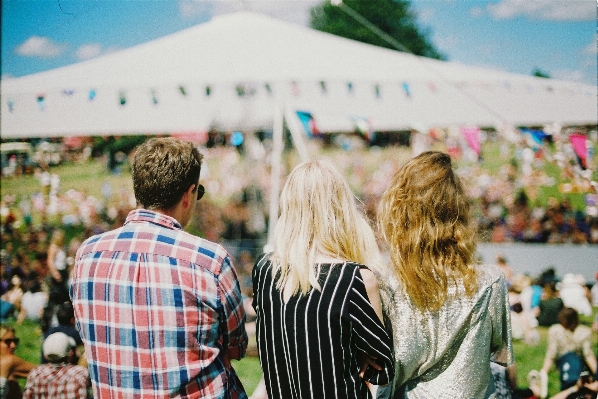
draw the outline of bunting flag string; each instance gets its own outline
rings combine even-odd
[[[40,110],[43,111],[45,108],[45,94],[38,94],[37,97],[37,103]]]
[[[411,98],[410,86],[409,85],[407,82],[403,82],[402,85],[402,87],[406,97],[409,98]]]
[[[354,87],[352,82],[348,82],[347,85],[347,91],[349,94],[353,94]]]
[[[301,93],[298,85],[297,82],[293,81],[292,83],[291,81],[291,91],[294,96],[299,96]]]
[[[145,89],[151,105],[160,106],[164,104],[173,97],[163,94],[169,90],[175,90],[183,97],[189,98],[192,92],[204,92],[205,97],[213,97],[216,88],[219,96],[227,96],[228,90],[233,90],[239,98],[255,98],[262,99],[264,95],[272,97],[275,89],[281,90],[284,94],[299,98],[309,93],[312,97],[315,93],[323,97],[337,92],[339,86],[348,98],[359,93],[366,93],[370,99],[382,99],[384,89],[384,97],[393,98],[398,94],[409,100],[414,100],[420,91],[426,90],[434,95],[442,92],[442,81],[392,81],[377,82],[373,81],[357,83],[353,81],[331,81],[315,79],[311,82],[291,80],[284,82],[265,82],[249,81],[225,86],[216,84],[200,84],[192,85],[188,83],[174,84],[172,88],[154,86],[149,88],[137,86],[124,88],[101,89],[101,95],[105,97],[107,91],[114,90],[118,103],[123,107],[131,101],[138,101],[139,95],[132,95]],[[500,89],[532,95],[552,95],[558,92],[569,95],[576,93],[580,95],[590,93],[582,89],[578,90],[563,86],[549,85],[544,82],[533,83],[527,82],[520,83],[506,80],[487,80],[480,79],[473,81],[462,80],[451,83],[456,88],[467,90],[473,90],[477,89],[495,91]],[[38,109],[43,112],[50,104],[54,110],[54,104],[58,95],[80,99],[86,96],[79,96],[78,92],[87,93],[87,101],[94,102],[100,92],[97,88],[86,88],[63,87],[55,91],[41,94],[22,94],[35,98]],[[15,104],[21,104],[22,96],[11,97],[11,102],[6,103],[8,112],[17,113],[21,111],[22,107],[15,108]],[[537,137],[533,134],[527,139],[536,141],[536,145],[530,142],[530,146],[538,150],[542,143],[537,141]],[[356,90],[361,85],[368,91]],[[114,98],[115,94],[109,93],[109,97]],[[316,87],[308,88],[309,84]]]
[[[119,102],[121,106],[127,105],[126,104],[127,100],[126,97],[126,93],[124,91],[120,91],[119,94]]]

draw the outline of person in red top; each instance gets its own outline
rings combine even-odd
[[[74,356],[76,344],[72,338],[61,332],[57,332],[48,336],[44,341],[43,346],[44,356],[50,363],[45,364],[35,367],[28,375],[23,395],[23,399],[61,398],[78,399],[84,399],[91,398],[91,384],[88,370],[84,367],[76,365],[70,364],[70,360]]]

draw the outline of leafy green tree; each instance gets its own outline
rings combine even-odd
[[[336,6],[327,0],[311,9],[311,16],[310,25],[314,29],[370,44],[393,49],[398,48],[380,36],[387,35],[400,44],[400,49],[418,55],[443,60],[447,58],[437,50],[429,39],[430,31],[419,26],[416,20],[417,16],[409,1],[403,0],[343,0],[342,4]],[[357,20],[364,19],[374,25],[374,29]],[[375,28],[381,31],[382,35],[378,34]]]
[[[538,68],[535,68],[532,72],[532,76],[534,76],[544,78],[550,78],[549,74],[543,71]]]

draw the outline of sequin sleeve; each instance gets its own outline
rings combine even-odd
[[[492,301],[495,305],[490,308],[493,320],[492,347],[491,346],[492,355],[491,360],[496,363],[507,366],[513,363],[514,356],[513,353],[510,314],[510,308],[506,283],[503,275],[492,284]]]

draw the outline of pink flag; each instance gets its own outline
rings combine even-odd
[[[587,156],[586,137],[581,134],[570,134],[569,139],[575,152],[579,158],[582,167],[585,168],[587,167]]]
[[[469,147],[475,151],[479,156],[481,152],[480,139],[480,128],[476,126],[467,126],[465,127],[461,127],[461,131],[463,134]]]

